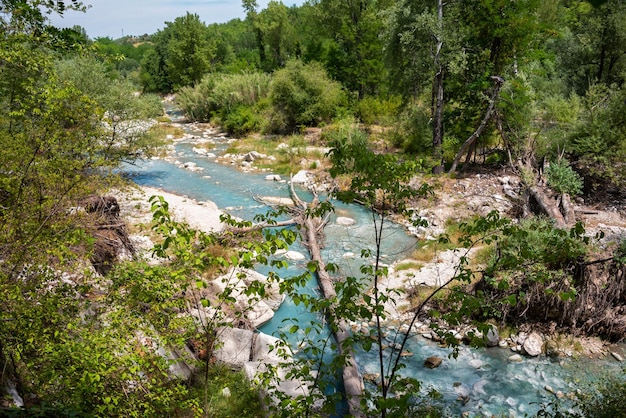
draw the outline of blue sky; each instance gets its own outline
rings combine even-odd
[[[68,10],[62,18],[55,16],[51,16],[52,23],[59,27],[71,27],[79,25],[85,28],[90,38],[105,37],[118,38],[124,35],[133,35],[152,34],[165,27],[165,21],[172,21],[188,12],[198,14],[204,23],[223,23],[235,18],[243,19],[245,15],[240,0],[183,0],[179,1],[169,0],[83,0],[83,3],[91,5],[85,14]],[[302,0],[282,1],[286,5],[301,4]],[[266,7],[268,0],[256,0],[261,9]]]

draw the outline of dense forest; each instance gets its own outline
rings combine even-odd
[[[213,362],[217,331],[231,325],[236,290],[226,288],[217,296],[207,297],[207,281],[228,271],[275,263],[270,256],[298,238],[294,230],[268,228],[262,235],[249,223],[228,219],[229,233],[207,234],[172,220],[165,200],[152,199],[154,255],[169,262],[155,265],[136,257],[115,199],[100,196],[124,185],[119,166],[158,154],[170,133],[161,100],[171,94],[189,120],[217,125],[232,135],[251,139],[302,136],[310,127],[322,130],[314,145],[331,146],[329,177],[344,180],[336,198],[365,205],[382,220],[401,214],[419,227],[421,220],[411,217],[411,205],[428,196],[430,186],[414,187],[412,179],[451,178],[466,170],[511,172],[520,177],[525,193],[519,204],[519,218],[541,212],[544,217],[517,223],[493,214],[461,222],[456,232],[460,247],[485,246],[491,253],[478,278],[462,258],[457,291],[437,289],[414,305],[415,316],[436,312],[449,324],[472,321],[486,337],[494,323],[551,321],[566,332],[622,341],[626,331],[626,237],[598,250],[573,216],[571,199],[610,207],[624,215],[626,198],[626,5],[623,1],[535,0],[312,0],[291,8],[273,0],[262,10],[254,0],[243,0],[246,19],[207,25],[198,14],[180,14],[155,34],[91,39],[83,28],[60,29],[50,25],[47,15],[87,9],[80,1],[0,0],[0,332],[0,414],[11,416],[259,416],[331,416],[342,402],[340,391],[327,397],[326,385],[350,364],[354,347],[372,349],[372,338],[348,337],[333,346],[340,355],[329,361],[310,343],[306,358],[282,378],[308,381],[308,394],[289,398],[268,372],[263,391],[268,405],[259,400],[259,390],[238,373]],[[345,331],[344,320],[376,320],[371,336],[381,353],[381,382],[347,407],[353,416],[442,416],[435,396],[416,399],[419,383],[401,377],[401,358],[387,371],[382,365],[382,306],[392,297],[378,289],[378,279],[387,274],[377,251],[364,255],[363,280],[338,281],[326,300],[298,294],[298,288],[313,274],[324,274],[323,262],[313,262],[303,276],[281,282],[280,290],[324,316],[335,335]],[[542,416],[617,416],[624,413],[625,382],[618,379],[580,395],[573,410],[546,405]],[[301,223],[322,219],[330,207],[300,204]],[[172,367],[182,359],[202,372],[181,376]],[[263,298],[269,290],[255,281],[246,295]],[[188,312],[206,308],[212,319],[196,321]],[[226,386],[235,392],[231,398],[214,396]],[[440,338],[451,345],[459,344],[441,328]],[[275,214],[268,214],[261,225],[276,225]],[[318,362],[331,370],[325,377]],[[487,344],[481,336],[472,343]]]

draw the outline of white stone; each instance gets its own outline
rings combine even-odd
[[[468,364],[472,367],[476,369],[480,369],[484,364],[484,362],[479,359],[472,359],[468,361]]]
[[[522,362],[523,360],[523,359],[520,354],[515,354],[508,357],[508,361],[511,362]]]
[[[539,333],[533,332],[524,340],[523,347],[524,352],[528,355],[532,357],[536,357],[542,353],[543,343],[543,339]]]
[[[308,183],[309,181],[308,176],[308,172],[305,170],[300,170],[297,174],[292,177],[291,182],[297,184],[301,184]]]
[[[341,216],[336,218],[336,223],[339,225],[347,227],[353,225],[357,222],[353,219],[348,217],[341,217]]]
[[[306,257],[302,254],[298,252],[294,251],[287,251],[284,256],[289,260],[293,261],[297,261],[304,260]]]
[[[215,355],[216,359],[222,362],[235,367],[243,367],[244,364],[249,361],[252,346],[253,332],[251,331],[227,327],[220,330],[217,337],[220,343],[218,347],[215,351]]]
[[[193,147],[192,150],[195,154],[206,156],[208,152],[207,150],[203,148]]]
[[[271,175],[266,175],[265,178],[266,181],[280,181],[282,180],[280,175],[274,174],[269,174]]]

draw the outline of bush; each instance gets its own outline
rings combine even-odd
[[[393,145],[402,149],[407,153],[418,154],[424,153],[431,154],[432,146],[432,131],[429,122],[430,117],[427,109],[418,105],[413,106],[409,106],[400,116],[398,123],[398,129],[394,134],[392,139]]]
[[[271,76],[261,73],[246,72],[239,74],[210,74],[204,77],[200,83],[193,88],[187,87],[180,90],[177,97],[177,103],[189,118],[194,121],[208,122],[217,115],[223,120],[227,120],[231,112],[241,112],[242,106],[252,107],[268,95]]]
[[[581,194],[583,186],[583,182],[580,176],[574,171],[566,160],[562,159],[550,164],[547,170],[548,181],[548,185],[557,192],[561,194],[567,193],[574,196]]]
[[[253,131],[257,131],[261,125],[261,121],[260,118],[253,108],[246,106],[237,106],[234,110],[230,111],[222,121],[222,126],[229,133],[235,135],[240,136]]]
[[[396,96],[387,99],[383,99],[375,97],[366,97],[357,103],[355,111],[357,117],[365,124],[379,124],[383,125],[388,124],[393,117],[398,111],[401,104],[400,98]]]
[[[330,80],[322,66],[317,63],[304,64],[298,60],[292,60],[287,63],[286,67],[276,72],[271,86],[269,95],[271,104],[268,130],[277,133],[287,133],[296,131],[301,126],[316,126],[321,123],[328,122],[337,114],[338,109],[345,105],[346,98],[339,83]]]

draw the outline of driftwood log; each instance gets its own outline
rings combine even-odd
[[[310,205],[302,201],[297,195],[291,182],[291,195],[295,205],[294,209],[299,212],[303,231],[303,238],[309,250],[311,258],[317,265],[316,275],[319,287],[326,299],[334,299],[336,295],[331,278],[325,267],[325,263],[321,256],[320,241],[317,236],[327,221],[319,217],[311,216],[307,208],[316,206],[319,202],[316,196]],[[358,370],[355,358],[351,349],[344,343],[350,336],[349,326],[343,319],[336,319],[336,328],[333,333],[338,345],[339,354],[345,356],[346,360],[343,369],[343,377],[345,394],[348,403],[350,417],[363,417],[360,404],[364,389],[364,385],[362,377]]]

